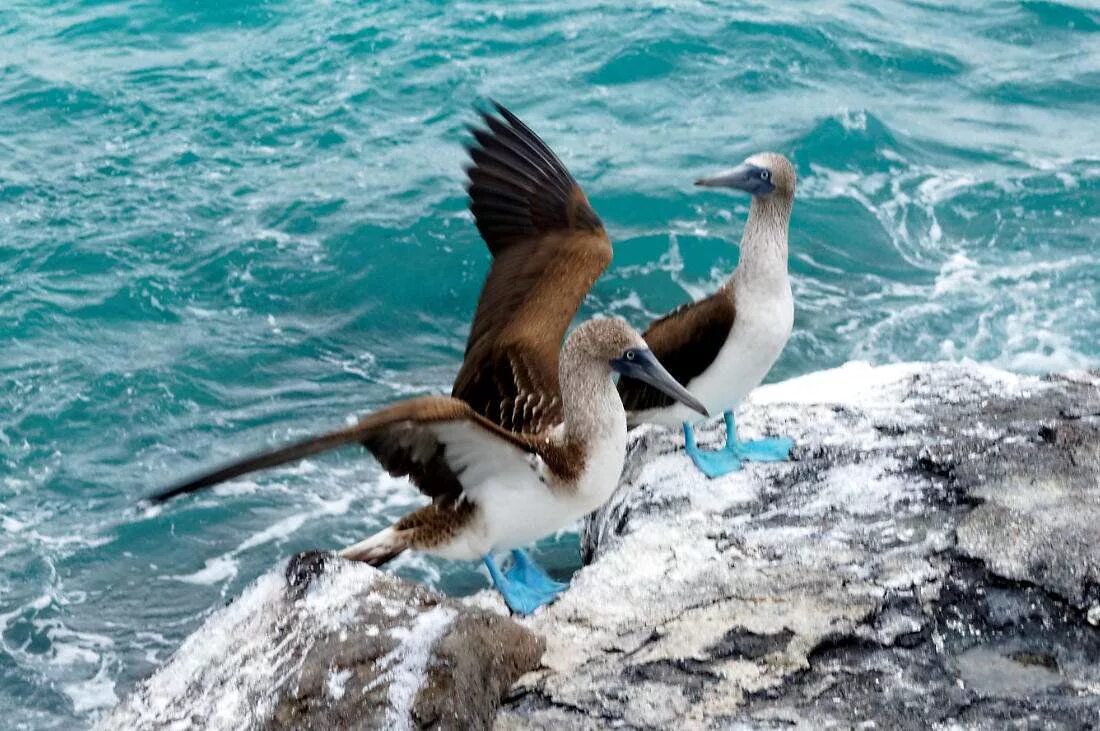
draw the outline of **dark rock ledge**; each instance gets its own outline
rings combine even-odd
[[[796,459],[707,482],[690,468],[679,435],[648,426],[633,432],[623,483],[610,502],[583,526],[584,567],[557,604],[520,623],[503,616],[500,601],[488,591],[458,602],[365,567],[345,566],[330,571],[299,601],[287,597],[280,572],[268,574],[186,641],[170,661],[101,723],[106,728],[166,727],[377,728],[427,727],[520,729],[801,727],[1090,728],[1100,726],[1100,374],[1079,374],[1042,379],[1016,376],[974,364],[852,365],[759,389],[740,419],[744,435],[779,432],[797,439]],[[717,425],[703,433],[711,441],[721,439]]]

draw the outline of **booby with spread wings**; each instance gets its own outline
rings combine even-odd
[[[575,181],[550,149],[512,113],[497,104],[498,116],[484,114],[485,128],[475,129],[468,175],[471,212],[493,258],[472,325],[463,364],[450,397],[430,396],[401,401],[364,417],[357,424],[243,459],[158,493],[151,499],[158,502],[349,444],[363,444],[391,475],[408,477],[431,502],[378,533],[338,552],[344,558],[379,565],[410,548],[451,559],[482,560],[511,610],[528,614],[564,589],[533,563],[519,548],[564,527],[601,505],[616,487],[625,456],[626,414],[611,377],[616,372],[646,383],[695,410],[704,407],[659,364],[640,335],[620,318],[594,319],[578,327],[561,346],[562,339],[586,292],[611,259],[611,245],[600,221]],[[502,574],[491,554],[512,549],[514,565]]]
[[[724,412],[727,439],[723,449],[711,452],[698,449],[692,423],[697,417],[642,381],[629,378],[620,379],[619,388],[631,425],[646,422],[683,427],[686,450],[697,467],[710,478],[740,469],[743,460],[774,461],[787,459],[794,442],[783,437],[744,442],[737,439],[734,411],[745,396],[762,381],[782,351],[793,329],[794,304],[788,272],[788,230],[796,183],[795,170],[787,158],[777,152],[753,155],[731,172],[697,181],[698,186],[735,188],[753,195],[750,211],[741,242],[739,262],[734,272],[716,292],[701,300],[680,307],[652,323],[643,335],[658,360],[697,396],[712,413]]]

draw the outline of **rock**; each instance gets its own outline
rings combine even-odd
[[[260,578],[233,603],[215,614],[179,648],[174,657],[99,725],[104,728],[162,728],[172,725],[207,729],[257,727],[276,729],[393,729],[417,727],[482,728],[489,726],[503,694],[522,673],[535,667],[542,652],[541,639],[506,617],[469,607],[424,588],[361,564],[332,560],[333,568],[313,581],[297,600],[288,590],[281,571],[273,571]]]
[[[633,431],[622,483],[610,502],[587,522],[581,539],[586,565],[556,604],[523,622],[548,642],[540,669],[521,678],[495,720],[498,729],[661,728],[927,726],[1087,728],[1100,724],[1100,469],[1100,376],[1090,374],[1044,379],[1017,376],[975,365],[850,365],[760,389],[738,417],[743,437],[769,432],[792,436],[798,445],[792,463],[750,465],[741,473],[708,482],[690,467],[679,434],[649,426]],[[701,437],[713,445],[723,439],[716,421]]]
[[[290,593],[279,570],[263,576],[236,601],[216,614],[100,725],[109,728],[469,728],[528,729],[926,726],[1090,728],[1100,722],[1100,374],[1047,378],[1022,377],[974,365],[850,365],[759,389],[738,417],[743,438],[768,432],[794,436],[797,445],[792,462],[750,465],[740,473],[709,482],[690,466],[679,433],[648,426],[633,431],[621,484],[609,503],[587,520],[581,539],[585,566],[555,604],[521,621],[509,619],[494,591],[455,601],[382,572],[317,554],[287,567],[299,588]],[[698,432],[704,445],[721,443],[718,421]]]

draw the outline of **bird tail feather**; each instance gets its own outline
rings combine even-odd
[[[339,556],[349,560],[365,562],[372,566],[378,567],[386,563],[402,553],[410,547],[409,537],[410,531],[397,529],[391,526],[365,539],[343,549],[339,552]]]

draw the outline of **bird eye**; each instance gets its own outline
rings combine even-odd
[[[770,172],[766,169],[760,171],[760,177],[761,179],[766,181],[768,180],[770,176]]]
[[[625,354],[626,359],[632,362],[635,358],[635,352],[632,350],[627,350]]]

